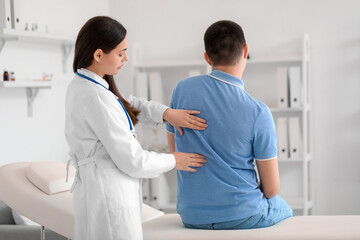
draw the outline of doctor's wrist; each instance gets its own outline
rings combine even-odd
[[[174,110],[168,107],[164,112],[163,115],[163,121],[165,122],[169,122],[170,117],[171,113],[172,110]]]

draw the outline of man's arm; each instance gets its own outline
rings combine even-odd
[[[265,160],[257,160],[256,163],[259,175],[260,181],[260,188],[266,197],[267,198],[269,198],[273,197],[278,194],[278,193],[280,189],[280,181],[279,176],[278,163],[277,158],[271,158],[273,159]]]
[[[175,143],[174,134],[167,132],[167,136],[169,149],[170,153],[175,152]]]

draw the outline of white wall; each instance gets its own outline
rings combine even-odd
[[[300,52],[298,46],[304,33],[309,33],[311,38],[313,128],[315,201],[315,214],[360,214],[360,207],[358,203],[360,198],[360,93],[360,1],[352,0],[338,1],[314,0],[260,0],[256,1],[244,0],[199,0],[195,1],[141,0],[123,1],[111,0],[111,14],[124,24],[128,31],[130,55],[133,42],[142,43],[144,48],[144,57],[145,61],[171,59],[201,59],[204,50],[202,41],[204,32],[209,25],[217,20],[228,19],[236,21],[243,27],[252,55],[293,53]],[[123,86],[131,92],[130,63],[120,75],[120,90]]]
[[[62,54],[60,46],[55,45],[24,42],[7,42],[0,54],[0,70],[6,69],[15,71],[17,81],[23,81],[43,72],[53,73],[55,77],[52,89],[39,90],[38,95],[33,104],[33,117],[28,118],[27,111],[26,89],[0,89],[0,166],[7,163],[23,161],[68,161],[68,147],[64,135],[64,106],[66,86],[73,76],[71,73],[73,52],[67,61],[68,73],[64,75],[62,71]],[[62,35],[71,37],[75,40],[77,33],[86,20],[96,15],[109,15],[109,1],[86,0],[79,0],[75,1],[69,0],[56,1],[36,0],[20,0],[21,21],[32,23],[37,22],[41,28],[47,23],[52,32],[57,35]]]

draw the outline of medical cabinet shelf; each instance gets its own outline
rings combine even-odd
[[[200,66],[205,65],[204,61],[200,60],[186,60],[188,61],[182,60],[171,60],[167,61],[155,61],[140,63],[134,63],[134,67],[141,68],[155,68],[174,67],[193,66]]]
[[[70,38],[46,33],[30,31],[25,31],[5,28],[0,30],[0,54],[6,42],[11,41],[21,41],[35,43],[48,44],[52,44],[61,46],[63,57],[62,61],[63,63],[63,72],[66,73],[66,62],[74,46],[74,40]],[[35,81],[17,80],[14,82],[6,82],[0,81],[0,88],[26,88],[27,99],[28,107],[28,116],[31,117],[32,115],[32,103],[37,95],[39,89],[47,88],[51,88],[52,84],[51,81]]]
[[[312,110],[311,105],[310,82],[310,42],[309,35],[305,34],[302,39],[301,44],[297,49],[291,49],[292,52],[299,52],[299,54],[287,55],[253,55],[250,51],[250,57],[247,61],[247,68],[244,74],[245,90],[256,98],[261,98],[263,93],[259,89],[264,83],[274,80],[276,85],[276,70],[281,67],[285,68],[296,67],[300,69],[300,84],[301,104],[297,107],[278,107],[274,101],[267,102],[265,99],[263,102],[268,105],[275,122],[280,118],[288,118],[293,117],[299,119],[300,131],[299,156],[295,157],[278,157],[279,166],[281,182],[281,190],[279,195],[283,197],[295,211],[295,214],[306,215],[311,214],[313,207],[312,169],[313,160],[312,157],[312,145],[311,118]],[[161,76],[163,96],[163,103],[168,104],[170,100],[172,91],[178,81],[187,77],[197,69],[199,74],[207,74],[211,72],[211,67],[202,59],[179,60],[171,59],[152,61],[138,61],[133,58],[132,78],[134,82],[134,94],[138,95],[137,90],[139,83],[144,81],[144,75],[147,80],[150,88],[147,92],[151,92],[151,79],[150,75],[154,72]],[[176,171],[163,174],[158,178],[145,180],[146,184],[143,185],[144,191],[144,201],[153,206],[168,212],[176,212],[176,190],[177,186]],[[166,135],[165,128],[158,127],[160,131],[151,130],[148,132],[139,132],[140,141],[145,149],[153,150],[145,143],[154,140],[151,136],[156,132]],[[265,93],[271,95],[277,92],[264,88]],[[152,99],[150,93],[147,99]],[[290,175],[290,181],[286,181],[287,179]],[[259,82],[253,83],[258,78]],[[277,96],[271,98],[276,100]],[[142,59],[141,55],[138,59]]]
[[[25,31],[5,28],[0,31],[0,54],[4,46],[7,41],[21,41],[37,43],[51,44],[60,45],[62,49],[63,57],[62,62],[63,60],[63,72],[66,73],[66,62],[74,46],[75,41],[71,38],[47,33],[30,31]]]
[[[47,33],[30,31],[23,31],[12,29],[3,28],[1,32],[1,38],[5,40],[5,41],[12,40],[27,41],[44,43],[48,43],[66,45],[74,45],[74,40],[70,38],[65,37],[51,34]]]
[[[6,81],[4,82],[3,83],[3,88],[51,88],[52,84],[52,82],[50,81]]]
[[[26,90],[27,103],[28,115],[30,117],[32,117],[33,113],[33,109],[32,104],[36,97],[39,89],[51,88],[52,86],[52,82],[50,81],[7,81],[3,82],[3,80],[0,85],[1,88],[25,88]]]

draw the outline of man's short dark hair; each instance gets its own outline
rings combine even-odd
[[[213,66],[220,65],[233,65],[237,63],[240,59],[243,53],[244,46],[246,43],[243,31],[241,27],[235,22],[226,20],[222,20],[214,23],[207,29],[204,36],[205,50],[208,55],[211,62]]]

